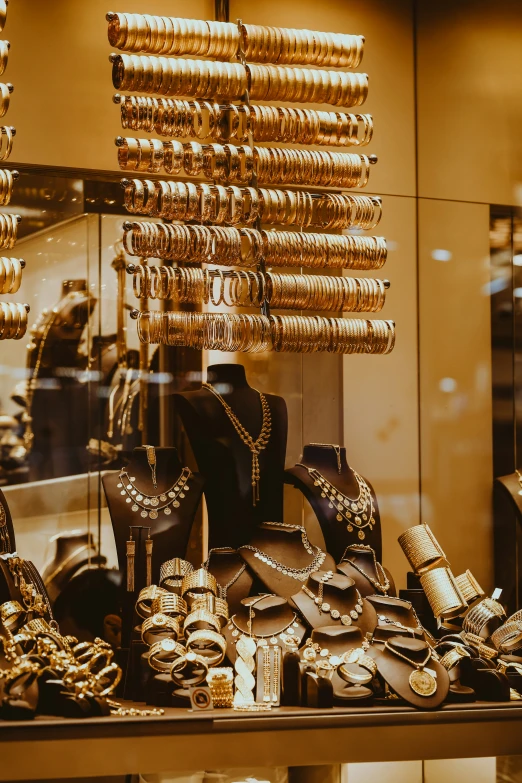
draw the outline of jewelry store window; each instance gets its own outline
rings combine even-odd
[[[309,783],[367,781],[518,780],[522,687],[522,631],[518,571],[517,381],[518,251],[517,173],[495,178],[486,166],[477,166],[471,123],[475,78],[484,64],[473,56],[475,32],[503,42],[506,31],[481,0],[473,26],[460,6],[371,0],[363,7],[282,3],[173,6],[162,0],[120,11],[62,0],[34,23],[50,42],[41,62],[55,85],[58,64],[65,83],[50,93],[56,113],[71,122],[70,137],[35,137],[27,117],[0,129],[0,160],[5,161],[25,131],[32,143],[0,169],[0,340],[0,780],[75,780]],[[0,70],[13,67],[15,86],[0,83],[0,109],[6,114],[28,74],[0,41]],[[74,40],[75,83],[54,54]],[[467,103],[447,85],[458,71]],[[506,2],[514,30],[522,30],[521,13]],[[451,139],[440,131],[448,114],[456,121]],[[13,51],[20,45],[21,27],[13,27]],[[0,28],[8,13],[0,0]]]

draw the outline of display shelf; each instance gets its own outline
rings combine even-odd
[[[409,708],[323,709],[281,708],[269,714],[238,715],[231,710],[191,713],[181,709],[166,709],[164,716],[152,717],[97,718],[81,720],[67,720],[42,717],[30,722],[0,722],[0,780],[7,781],[130,774],[139,772],[152,773],[223,768],[320,765],[354,762],[394,761],[499,756],[519,753],[522,727],[522,707],[520,703],[447,706],[435,712],[421,712]]]

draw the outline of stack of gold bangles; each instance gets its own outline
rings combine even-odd
[[[506,616],[503,606],[497,601],[491,598],[487,597],[471,608],[467,613],[463,621],[463,629],[466,634],[471,633],[486,640],[491,634],[493,625],[495,631],[502,623],[502,619]]]
[[[365,188],[369,178],[371,159],[365,154],[290,149],[275,147],[254,147],[228,144],[170,141],[143,138],[117,137],[119,167],[123,170],[157,173],[163,168],[168,174],[176,175],[182,173],[196,177],[203,173],[208,179],[226,182],[250,183],[254,176],[254,163],[258,182],[265,184],[273,183]]]
[[[141,629],[142,641],[149,646],[148,659],[151,668],[162,673],[169,673],[175,684],[181,688],[201,684],[212,671],[211,667],[221,665],[226,653],[226,642],[221,631],[229,616],[227,602],[217,597],[218,588],[215,578],[205,569],[194,570],[190,563],[175,557],[161,566],[161,582],[169,589],[179,590],[180,595],[155,585],[143,589],[138,598],[136,608],[140,617],[145,617]],[[231,694],[217,687],[214,693],[211,686],[211,691],[217,702],[214,706],[231,706]],[[222,680],[216,675],[216,685]],[[210,675],[209,686],[214,676]]]
[[[29,306],[28,304],[0,302],[0,340],[7,339],[22,339],[26,332],[28,320]]]
[[[275,266],[306,266],[310,268],[343,268],[371,270],[379,269],[384,265],[387,255],[386,241],[381,237],[277,231],[258,231],[258,229],[214,226],[162,224],[142,221],[143,222],[124,222],[124,247],[129,254],[140,257],[154,257],[171,260],[225,264],[232,266],[248,267],[256,264],[263,258],[267,264]]]
[[[245,352],[258,352],[270,350],[281,352],[299,352],[364,353],[383,354],[390,353],[393,348],[395,339],[395,327],[393,321],[332,318],[313,316],[270,316],[217,313],[201,313],[133,311],[133,316],[137,318],[139,339],[142,343],[187,346],[199,349]]]
[[[241,49],[246,59],[256,62],[265,62],[342,67],[357,67],[363,58],[364,36],[322,32],[303,29],[282,28],[251,25],[238,25],[231,23],[125,13],[108,13],[107,17],[109,42],[113,46],[125,51],[178,56],[184,54],[227,60],[238,55]]]
[[[314,194],[307,192],[273,189],[216,185],[174,181],[125,179],[121,181],[125,189],[125,206],[129,213],[165,218],[169,220],[194,220],[216,224],[236,225],[240,223],[250,225],[260,219],[262,223],[303,226],[317,225],[323,228],[353,228],[372,229],[379,223],[382,213],[382,203],[379,198],[348,193],[330,194]]]
[[[230,141],[247,142],[251,133],[255,141],[277,141],[291,143],[336,146],[365,146],[371,141],[373,134],[373,117],[368,114],[357,114],[263,105],[241,105],[170,98],[155,98],[148,96],[122,96],[117,93],[114,97],[115,103],[120,103],[122,128],[152,132],[171,138],[195,137],[199,139],[210,138],[219,141]]]
[[[173,300],[179,302],[211,304],[217,307],[222,304],[231,307],[259,307],[265,302],[275,308],[301,310],[320,310],[362,312],[379,312],[384,305],[386,296],[386,282],[376,278],[358,278],[331,276],[266,273],[239,270],[231,271],[211,270],[192,267],[130,265],[126,268],[133,273],[133,290],[138,299]]]

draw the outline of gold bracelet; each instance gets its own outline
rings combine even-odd
[[[468,604],[471,604],[478,599],[484,597],[485,593],[469,569],[464,573],[455,577],[455,581],[461,593]]]
[[[191,613],[187,615],[183,625],[183,631],[187,636],[196,631],[199,630],[199,623],[209,626],[219,633],[221,626],[220,620],[213,614],[205,609],[195,609],[192,607]]]
[[[424,573],[420,577],[421,584],[424,591],[436,618],[453,618],[463,613],[466,609],[467,605],[456,584],[452,573],[450,569],[446,567],[438,567]]]
[[[155,670],[161,672],[165,672],[169,671],[174,661],[185,654],[185,649],[183,645],[170,638],[167,638],[154,643],[150,648],[148,655],[148,661],[150,666]]]
[[[0,605],[0,621],[7,630],[11,630],[15,626],[19,624],[19,622],[25,614],[25,610],[18,601],[9,601]]]
[[[180,687],[184,688],[197,685],[204,681],[208,674],[209,668],[207,662],[201,657],[190,651],[176,659],[170,668],[170,674],[173,681]]]
[[[446,557],[444,552],[428,525],[422,524],[418,524],[409,529],[399,536],[398,541],[412,568],[416,574],[421,574],[429,568],[439,561],[446,561]]]
[[[216,597],[210,593],[199,595],[193,599],[191,609],[194,610],[204,609],[209,612],[220,620],[222,626],[225,625],[229,618],[229,610],[226,600]]]
[[[136,605],[136,613],[143,619],[150,617],[152,613],[152,604],[154,600],[162,595],[167,595],[168,591],[156,585],[151,585],[144,588],[140,591]]]
[[[522,621],[508,621],[503,625],[491,634],[491,639],[496,649],[506,654],[511,651],[519,649],[522,645]]]
[[[460,645],[455,645],[440,658],[440,662],[448,672],[453,668],[464,658],[471,658],[470,653],[465,648]]]
[[[183,579],[181,590],[182,596],[189,595],[196,595],[200,594],[211,593],[216,597],[218,593],[216,578],[205,569],[201,568],[186,575]]]
[[[232,667],[214,667],[208,670],[207,681],[212,697],[214,708],[231,708],[233,705],[233,686],[234,676]]]
[[[193,652],[202,657],[209,666],[218,666],[224,659],[226,652],[226,642],[224,638],[220,633],[209,630],[196,630],[190,634],[187,640],[187,650]]]
[[[162,613],[157,613],[144,620],[141,631],[141,637],[143,642],[149,646],[156,642],[166,638],[171,638],[177,641],[180,635],[180,625],[178,619]]]
[[[151,610],[151,614],[161,613],[172,616],[186,616],[187,612],[187,604],[182,598],[172,593],[168,593],[164,594],[161,594],[152,601]]]
[[[172,587],[176,589],[181,587],[183,577],[192,572],[194,569],[193,565],[189,562],[180,558],[174,558],[163,563],[160,568],[160,587]]]

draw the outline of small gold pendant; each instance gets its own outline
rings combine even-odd
[[[409,684],[412,690],[419,696],[428,697],[434,694],[437,689],[437,683],[435,678],[428,672],[424,670],[419,670],[415,669],[409,676]]]

